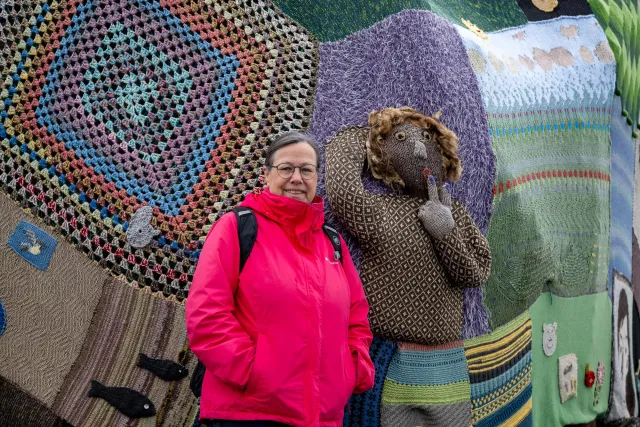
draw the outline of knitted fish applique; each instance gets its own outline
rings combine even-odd
[[[93,397],[102,398],[119,411],[128,417],[135,418],[149,417],[156,414],[156,410],[152,402],[145,396],[139,392],[129,388],[121,387],[108,387],[95,380],[92,380],[90,389],[88,393],[88,397]]]
[[[153,208],[149,206],[140,207],[133,216],[126,232],[127,240],[132,247],[140,248],[148,245],[154,237],[160,233],[160,230],[154,229],[150,223],[153,215]]]
[[[185,378],[189,372],[187,368],[182,365],[170,360],[154,359],[140,352],[139,357],[138,366],[151,372],[160,378],[166,381],[176,381]]]

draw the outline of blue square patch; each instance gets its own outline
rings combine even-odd
[[[9,238],[8,244],[17,254],[40,270],[45,270],[48,266],[54,251],[57,245],[56,239],[46,232],[36,226],[25,221],[21,221]]]

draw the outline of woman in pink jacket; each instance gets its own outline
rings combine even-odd
[[[343,411],[351,394],[364,392],[373,386],[374,368],[368,352],[372,337],[367,317],[368,307],[359,277],[345,244],[341,240],[343,260],[336,259],[332,243],[322,229],[324,220],[323,201],[316,193],[319,158],[317,144],[307,136],[291,132],[276,139],[267,152],[265,171],[266,189],[260,194],[250,194],[242,204],[255,212],[258,228],[256,241],[241,273],[237,221],[234,213],[227,213],[216,223],[205,241],[186,304],[187,331],[192,350],[206,368],[200,407],[200,419],[212,426],[342,426]]]

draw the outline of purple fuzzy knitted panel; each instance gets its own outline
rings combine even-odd
[[[393,15],[367,29],[336,42],[320,44],[320,64],[314,109],[310,132],[318,141],[322,154],[329,139],[346,126],[366,125],[369,112],[386,107],[410,106],[427,115],[443,110],[441,120],[459,136],[460,156],[464,170],[461,180],[452,186],[452,196],[464,204],[482,232],[486,232],[491,210],[495,166],[486,116],[477,82],[461,39],[452,25],[430,12],[410,10]],[[465,290],[465,320],[463,336],[468,338],[488,331],[487,317],[481,301],[481,292]],[[366,172],[363,178],[365,188],[373,192],[385,192]],[[343,232],[357,264],[360,257],[356,242]],[[318,193],[324,196],[324,176],[321,172]],[[338,226],[328,206],[327,221]]]

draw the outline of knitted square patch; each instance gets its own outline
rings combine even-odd
[[[558,358],[558,376],[561,402],[563,403],[568,400],[577,396],[578,366],[577,356],[574,354],[569,354]]]
[[[48,266],[57,244],[57,240],[43,230],[32,224],[22,220],[16,227],[9,239],[8,244],[18,255],[31,264],[41,270],[45,270]]]

